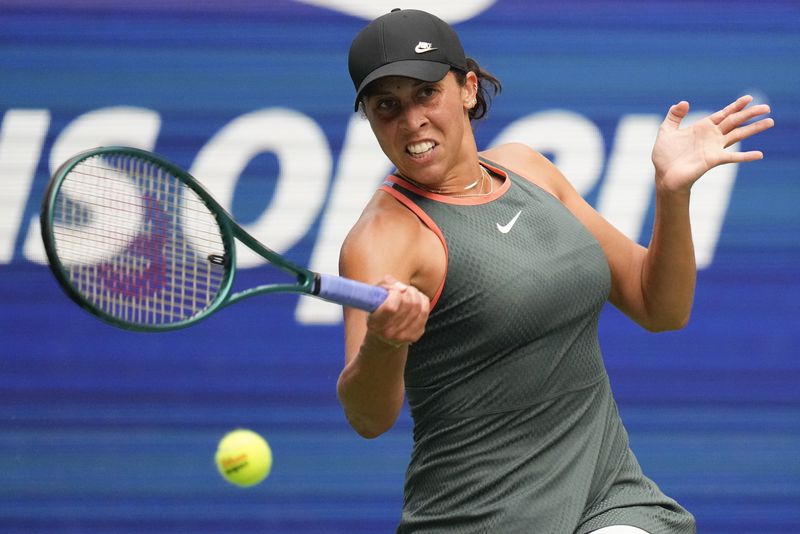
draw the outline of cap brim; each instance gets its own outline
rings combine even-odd
[[[404,60],[390,63],[376,69],[364,78],[359,87],[356,96],[354,107],[354,111],[358,111],[358,103],[362,92],[370,83],[380,78],[391,76],[401,76],[429,82],[440,81],[449,71],[451,66],[445,63],[423,60]]]

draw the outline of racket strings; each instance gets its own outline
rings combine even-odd
[[[76,186],[81,183],[77,177],[82,176],[89,179],[84,182],[86,184],[92,184],[91,180],[96,179],[100,173],[109,171],[109,167],[105,166],[93,165],[83,162],[79,166],[70,171],[71,183]],[[202,216],[210,213],[205,203],[199,197],[195,197],[182,208],[188,212],[193,212]],[[94,196],[98,198],[108,198],[100,192],[90,185],[82,194],[87,200]],[[109,175],[104,178],[110,180],[127,181],[131,177]],[[120,199],[120,203],[124,204],[127,200],[133,214],[135,207],[140,204],[130,201],[133,199]],[[176,178],[171,175],[168,176],[176,181],[181,191],[186,186]],[[218,230],[213,232],[214,236],[219,233]]]
[[[201,197],[179,179],[158,165],[132,156],[94,156],[75,166],[63,180],[54,204],[53,233],[57,251],[65,273],[74,289],[101,311],[120,321],[136,324],[165,325],[186,320],[202,312],[212,305],[224,283],[226,268],[210,261],[209,256],[226,254],[219,224]]]

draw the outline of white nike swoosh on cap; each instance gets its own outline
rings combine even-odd
[[[420,41],[413,50],[418,54],[420,54],[437,50],[437,48],[433,47],[431,43],[425,42]]]
[[[496,223],[498,229],[501,233],[505,234],[509,232],[515,224],[522,212],[521,209],[508,223],[504,225],[500,225],[500,223]]]

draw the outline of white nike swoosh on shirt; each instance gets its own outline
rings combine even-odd
[[[498,229],[501,233],[505,234],[509,232],[515,224],[522,212],[521,209],[508,223],[504,225],[500,225],[500,223],[496,223]]]

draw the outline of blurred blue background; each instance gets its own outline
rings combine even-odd
[[[412,425],[405,412],[394,429],[373,442],[358,438],[348,427],[336,401],[335,384],[343,360],[338,308],[288,295],[255,298],[225,310],[189,330],[153,335],[117,331],[72,305],[44,265],[38,234],[37,210],[50,173],[68,154],[100,144],[131,144],[152,149],[196,173],[257,236],[297,262],[333,272],[340,239],[388,168],[371,140],[367,123],[352,113],[352,89],[346,69],[348,43],[369,17],[395,7],[386,2],[256,0],[203,1],[1,0],[0,5],[0,483],[0,533],[61,533],[392,532],[399,514]],[[709,178],[693,199],[700,274],[693,319],[685,330],[663,334],[647,334],[610,307],[603,315],[601,340],[613,386],[635,450],[646,472],[697,516],[700,533],[800,533],[800,161],[800,6],[794,1],[525,2],[521,0],[452,1],[426,6],[456,24],[468,53],[503,81],[504,90],[476,132],[481,146],[517,137],[551,156],[593,204],[632,237],[646,244],[653,210],[648,148],[655,128],[671,103],[686,98],[695,110],[714,111],[745,92],[772,106],[777,127],[742,146],[765,151],[765,160],[726,169]],[[223,482],[212,463],[217,440],[234,427],[250,427],[269,439],[276,461],[269,480],[245,491]],[[262,267],[242,269],[237,284],[245,288],[272,276]]]

